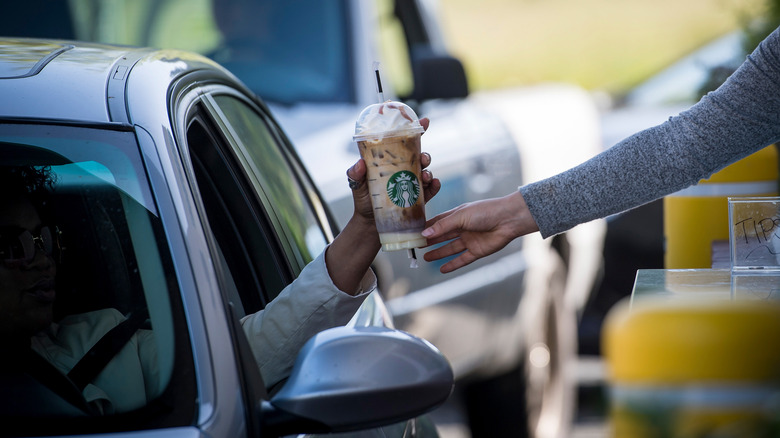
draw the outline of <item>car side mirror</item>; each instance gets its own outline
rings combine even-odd
[[[423,47],[413,50],[412,59],[412,69],[414,84],[413,94],[409,98],[420,101],[429,99],[446,98],[462,98],[467,97],[469,93],[466,75],[462,63],[457,59],[449,55],[443,55],[435,54],[429,47]]]
[[[344,432],[371,428],[395,423],[418,416],[442,404],[449,396],[453,387],[453,372],[447,359],[428,342],[403,332],[382,327],[337,327],[319,333],[307,342],[298,356],[290,377],[280,391],[268,401],[263,401],[261,408],[261,420],[264,432],[274,436],[302,433]]]

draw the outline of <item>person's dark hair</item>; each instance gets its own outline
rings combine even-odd
[[[17,196],[29,199],[39,211],[42,216],[45,214],[47,201],[56,181],[56,177],[52,172],[50,166],[34,166],[26,165],[24,166],[0,166],[0,197],[12,197]]]
[[[40,195],[47,192],[52,189],[55,182],[55,179],[51,172],[50,166],[0,166],[0,185],[4,192],[8,192],[31,195]]]
[[[36,197],[41,196],[49,192],[53,187],[55,182],[55,178],[51,171],[50,166],[0,166],[0,188],[6,193],[35,196]]]

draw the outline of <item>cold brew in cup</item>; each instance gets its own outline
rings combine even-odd
[[[424,197],[421,175],[421,136],[424,131],[414,111],[408,106],[400,102],[388,101],[368,106],[363,110],[356,122],[354,139],[357,143],[359,151],[367,166],[367,180],[373,206],[375,221],[383,251],[391,251],[424,247],[427,242],[421,233],[425,225]]]

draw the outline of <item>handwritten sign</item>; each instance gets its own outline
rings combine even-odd
[[[743,197],[735,198],[729,197],[730,242],[731,264],[731,270],[757,270],[780,271],[780,197]]]
[[[731,298],[740,300],[747,299],[753,299],[764,300],[768,299],[775,300],[780,300],[780,270],[764,270],[752,271],[746,270],[732,271],[731,280]],[[759,273],[762,275],[755,275]]]

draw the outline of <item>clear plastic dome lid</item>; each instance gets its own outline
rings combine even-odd
[[[371,139],[380,139],[385,137],[414,134],[424,132],[424,129],[420,123],[417,115],[409,106],[403,103],[394,101],[386,101],[386,102],[369,105],[360,114],[356,122],[354,140],[357,141]]]

